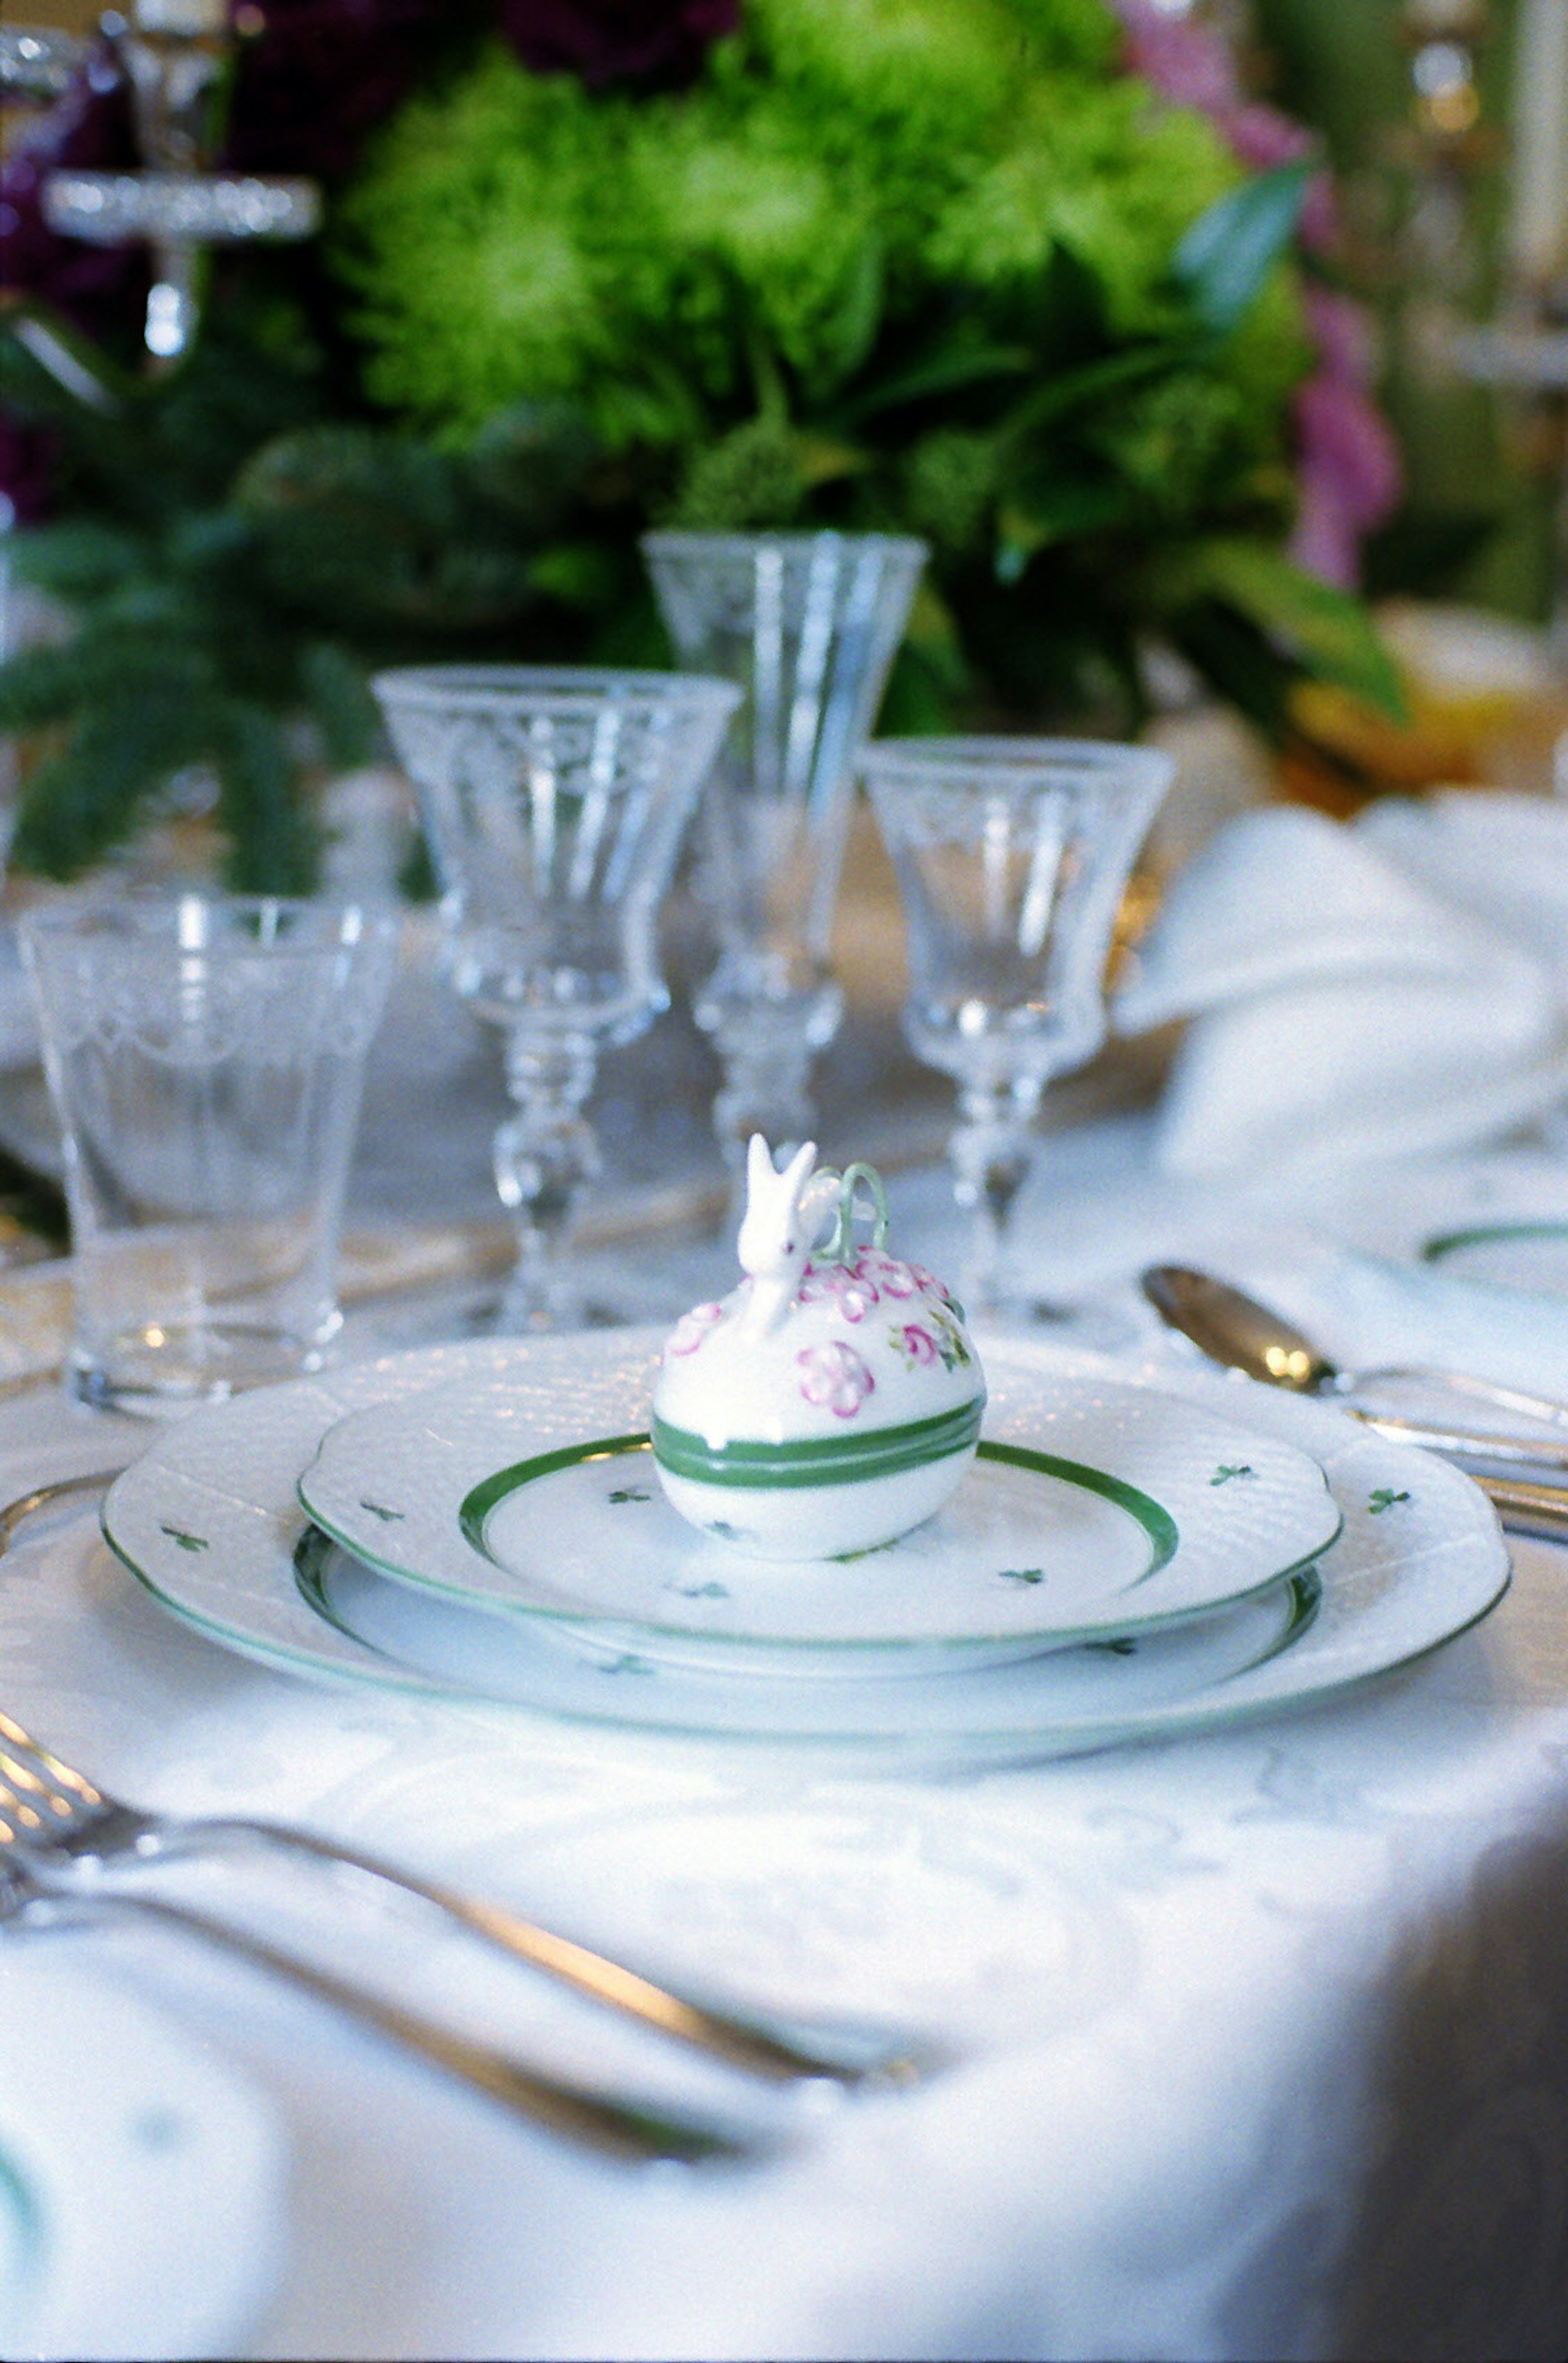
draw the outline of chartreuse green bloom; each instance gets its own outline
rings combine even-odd
[[[694,450],[751,416],[818,414],[868,360],[883,330],[970,294],[1005,338],[1015,305],[1039,343],[1032,295],[1053,253],[1069,253],[1096,283],[1106,327],[1117,338],[1157,332],[1173,316],[1169,260],[1185,227],[1240,175],[1207,121],[1110,71],[1117,27],[1097,0],[750,0],[744,35],[717,48],[693,92],[653,101],[590,94],[568,77],[536,77],[498,47],[447,88],[406,105],[344,204],[336,255],[358,292],[372,394],[446,434],[466,435],[505,404],[561,394],[579,399],[608,441]],[[1216,367],[1241,404],[1277,430],[1281,388],[1302,365],[1290,297],[1282,282],[1267,313]]]

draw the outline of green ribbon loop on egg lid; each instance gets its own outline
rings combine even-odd
[[[872,1165],[858,1160],[850,1164],[839,1178],[839,1203],[834,1228],[819,1252],[825,1259],[849,1265],[857,1252],[851,1231],[856,1214],[856,1193],[863,1189],[871,1201],[857,1211],[871,1217],[872,1228],[869,1245],[878,1250],[885,1246],[889,1218],[885,1189],[879,1173]]]

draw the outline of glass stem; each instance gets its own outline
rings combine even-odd
[[[1033,1163],[1036,1144],[1032,1126],[1044,1085],[1041,1080],[1030,1078],[1017,1081],[962,1084],[959,1093],[960,1121],[949,1144],[957,1204],[972,1218],[968,1259],[960,1293],[970,1313],[995,1310],[999,1303],[998,1270],[1013,1203]]]
[[[516,1111],[496,1131],[492,1152],[498,1195],[517,1219],[518,1259],[507,1299],[508,1318],[524,1326],[547,1327],[563,1317],[562,1253],[583,1187],[597,1177],[601,1164],[595,1135],[580,1112],[595,1081],[596,1057],[593,1042],[579,1037],[540,1042],[516,1033],[506,1045],[506,1081]]]
[[[815,1110],[809,1088],[814,1047],[782,1040],[778,1026],[770,1024],[753,1033],[740,1026],[728,1027],[715,1037],[723,1064],[723,1082],[715,1099],[714,1122],[730,1185],[731,1215],[737,1222],[745,1210],[747,1147],[753,1134],[762,1133],[776,1159],[814,1136]]]

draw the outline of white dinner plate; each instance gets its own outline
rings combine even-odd
[[[917,1676],[999,1664],[1068,1644],[1182,1622],[1252,1593],[1312,1562],[1338,1535],[1341,1514],[1315,1460],[1296,1448],[1175,1398],[1106,1379],[1089,1383],[991,1358],[982,1454],[945,1508],[901,1540],[845,1562],[755,1560],[686,1524],[662,1494],[646,1437],[652,1355],[648,1340],[601,1336],[542,1340],[506,1369],[483,1370],[412,1398],[377,1403],[334,1425],[298,1482],[302,1503],[318,1526],[381,1572],[458,1601],[549,1624],[558,1642],[605,1661],[631,1650],[655,1662],[727,1673]]]
[[[1303,1577],[1204,1623],[913,1685],[871,1681],[762,1682],[656,1665],[637,1652],[596,1664],[551,1645],[544,1625],[516,1625],[333,1561],[296,1500],[296,1481],[331,1424],[351,1410],[459,1377],[523,1366],[533,1348],[488,1343],[411,1354],[239,1397],[179,1423],[114,1483],[102,1514],[109,1543],[164,1606],[221,1644],[278,1668],[390,1690],[646,1732],[817,1746],[893,1769],[1022,1760],[1197,1730],[1315,1701],[1418,1657],[1483,1616],[1507,1589],[1508,1564],[1495,1517],[1478,1489],[1446,1465],[1385,1440],[1331,1410],[1278,1393],[1196,1378],[1179,1392],[1202,1405],[1246,1403],[1246,1426],[1308,1450],[1321,1464],[1345,1525],[1320,1563],[1321,1587]],[[1019,1348],[992,1361],[1096,1385],[1126,1379],[1099,1358]]]
[[[285,2189],[284,2148],[275,2122],[254,2090],[133,1997],[63,1961],[51,1937],[6,1939],[4,2013],[0,2014],[0,2355],[50,2357],[195,2357],[238,2353],[281,2264]]]

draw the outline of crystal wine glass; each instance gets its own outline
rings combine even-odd
[[[808,1076],[815,1058],[837,1033],[844,1001],[829,968],[829,943],[858,752],[873,723],[912,604],[927,549],[912,538],[829,532],[724,534],[659,531],[642,542],[660,607],[681,664],[735,682],[746,693],[698,810],[695,889],[717,934],[717,960],[695,996],[694,1016],[717,1049],[724,1072],[714,1117],[734,1188],[742,1191],[747,1140],[759,1131],[777,1148],[804,1140],[814,1131]]]
[[[1106,1035],[1105,974],[1118,908],[1132,864],[1175,768],[1158,749],[1073,740],[973,738],[886,739],[866,749],[862,766],[896,875],[906,920],[910,978],[904,1028],[917,1055],[957,1081],[960,1119],[950,1144],[957,1201],[971,1218],[970,1262],[962,1290],[972,1311],[1006,1311],[997,1273],[1009,1211],[1034,1159],[1034,1120],[1046,1083],[1093,1057]]]
[[[655,926],[685,824],[740,693],[728,682],[676,673],[468,665],[391,671],[373,682],[398,755],[417,794],[442,898],[449,972],[457,991],[505,1034],[506,1078],[515,1110],[495,1136],[497,1192],[518,1223],[519,1260],[502,1318],[509,1327],[550,1326],[578,1317],[562,1267],[562,1245],[582,1188],[600,1169],[595,1138],[583,1113],[603,1049],[634,1039],[666,1005]]]

